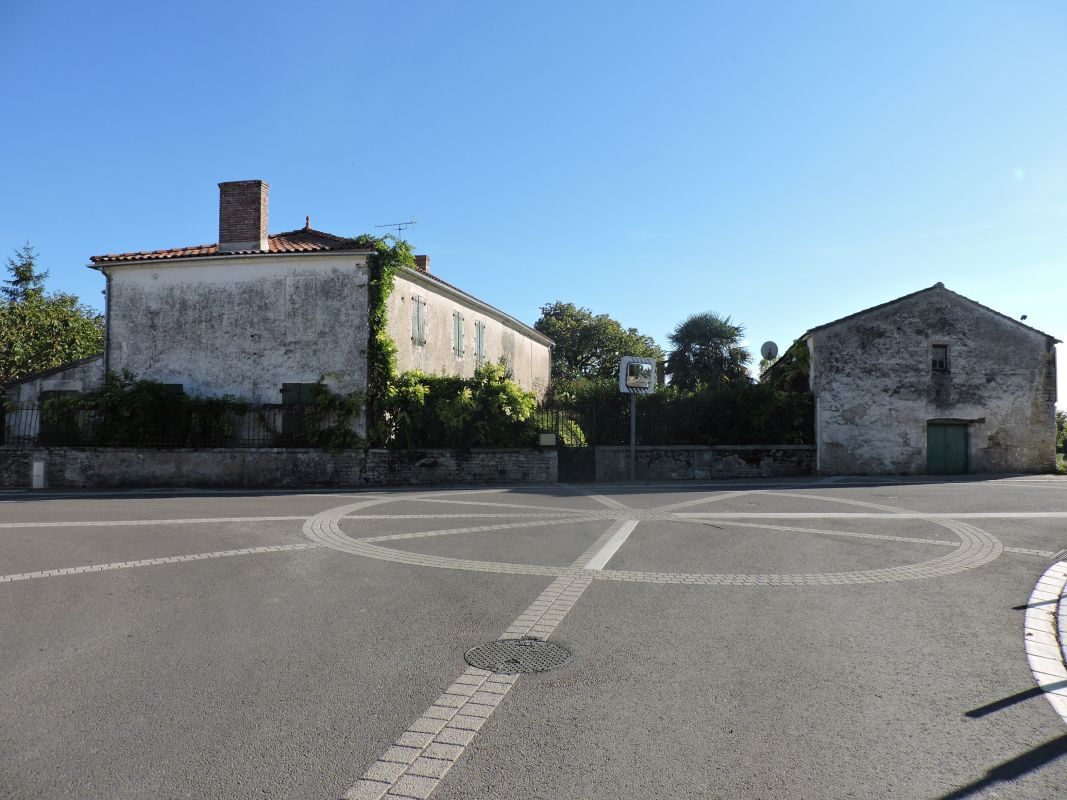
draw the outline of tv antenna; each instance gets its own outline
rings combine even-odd
[[[379,228],[395,228],[397,231],[397,237],[401,238],[404,230],[416,226],[417,222],[416,218],[409,221],[377,225],[374,227]]]

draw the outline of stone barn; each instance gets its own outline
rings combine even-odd
[[[790,350],[806,346],[809,368],[809,384],[816,403],[817,470],[822,474],[955,474],[982,472],[1052,472],[1055,468],[1056,339],[952,291],[939,284],[809,330]]]

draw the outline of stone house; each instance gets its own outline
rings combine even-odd
[[[89,378],[80,374],[66,390],[92,388],[106,371],[130,370],[138,377],[181,386],[186,393],[213,396],[229,394],[253,403],[272,404],[297,401],[308,394],[302,389],[328,374],[330,387],[341,392],[366,391],[370,258],[374,251],[359,240],[312,229],[309,218],[303,228],[268,234],[268,183],[255,180],[220,183],[219,243],[168,249],[93,256],[91,266],[106,278],[106,349]],[[431,274],[427,256],[416,256],[416,267],[400,269],[388,304],[386,329],[397,346],[400,371],[418,368],[431,373],[471,376],[479,362],[506,359],[521,387],[542,395],[548,384],[551,340],[514,318]],[[7,389],[24,396],[37,378],[32,377]],[[53,369],[51,382],[71,378]]]
[[[1055,417],[1056,381],[1055,338],[956,293],[939,284],[808,330],[786,354],[795,360],[798,348],[807,348],[809,384],[815,398],[817,469],[820,474],[952,474],[982,472],[1049,472],[1055,470]]]

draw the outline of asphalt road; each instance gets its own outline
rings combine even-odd
[[[1037,687],[1024,647],[1024,618],[1034,585],[1067,544],[1067,479],[1040,476],[959,482],[806,482],[570,486],[349,493],[2,494],[0,505],[0,798],[301,798],[379,797],[505,798],[1067,798],[1067,723]],[[467,649],[524,634],[564,645],[573,657],[554,671],[510,677],[467,667]]]

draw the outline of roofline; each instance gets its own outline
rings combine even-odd
[[[944,291],[979,308],[1029,331],[1040,335],[1058,344],[1063,342],[1044,332],[1023,323],[963,295],[948,289],[941,281],[932,286],[902,296],[894,299],[850,314],[833,321],[811,328],[799,337],[798,341],[807,339],[814,333],[872,312],[878,311],[902,301],[910,299],[922,294],[939,289]]]
[[[553,340],[531,327],[491,305],[451,285],[432,274],[408,267],[401,267],[400,274],[406,279],[411,279],[427,288],[450,296],[454,299],[476,307],[503,324],[513,328],[547,347],[552,348],[556,344]]]
[[[370,255],[376,253],[374,249],[364,248],[350,250],[336,249],[313,251],[271,252],[225,253],[218,253],[206,255],[184,256],[177,256],[162,258],[128,259],[86,264],[86,268],[103,271],[103,267],[172,264],[178,262],[217,260],[229,260],[255,258],[304,257],[315,257],[356,255]]]
[[[95,360],[103,358],[104,352],[66,362],[58,366],[28,374],[16,380],[2,384],[2,388],[6,388],[15,386],[65,371],[74,367],[85,365]]]

